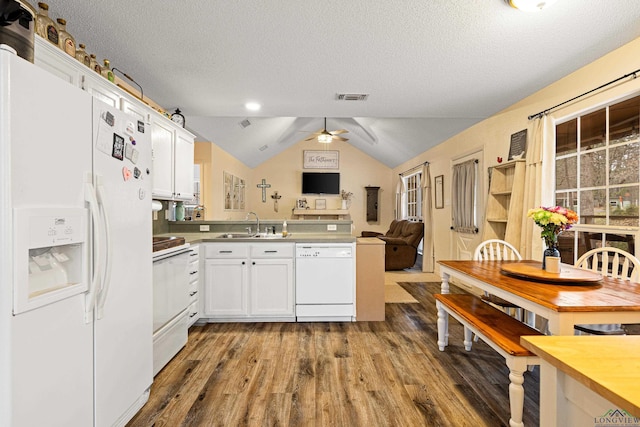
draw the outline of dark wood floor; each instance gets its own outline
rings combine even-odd
[[[149,401],[128,426],[385,426],[508,426],[509,412],[507,369],[502,358],[483,342],[477,342],[470,353],[462,347],[462,327],[452,319],[450,344],[445,352],[438,351],[435,303],[432,294],[439,292],[440,283],[400,283],[420,304],[386,304],[386,322],[327,323],[220,323],[191,327],[188,345],[156,376]],[[525,373],[525,426],[539,425],[539,371]]]

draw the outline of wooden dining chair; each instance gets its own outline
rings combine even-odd
[[[591,250],[583,254],[575,263],[576,267],[598,272],[605,276],[623,280],[629,280],[635,282],[639,282],[640,278],[640,260],[630,253],[620,249],[612,247],[599,247]],[[609,335],[625,335],[626,332],[621,324],[586,324],[584,325],[575,325],[576,334]]]
[[[482,242],[477,246],[474,252],[473,259],[477,261],[490,261],[513,260],[522,260],[521,255],[515,247],[506,241],[498,239],[490,239]],[[521,321],[523,321],[524,310],[520,307],[510,302],[486,292],[482,297],[483,300],[501,308],[507,313]]]

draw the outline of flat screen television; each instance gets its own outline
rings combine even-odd
[[[334,172],[302,172],[302,194],[340,194],[340,173]]]

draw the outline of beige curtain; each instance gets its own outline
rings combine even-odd
[[[527,210],[540,206],[541,202],[543,150],[546,141],[550,136],[546,134],[551,130],[550,121],[551,119],[546,115],[532,121],[529,127],[531,136],[526,156],[525,185],[523,209],[522,235],[521,242],[519,250],[524,259],[534,259],[541,260],[542,256],[543,248],[542,240],[540,236],[540,228],[530,219],[526,218]]]
[[[433,220],[431,196],[431,185],[430,168],[428,163],[425,163],[422,168],[422,213],[424,225],[422,272],[434,272],[434,259],[433,236]]]
[[[454,231],[462,233],[477,233],[477,228],[474,212],[475,206],[477,170],[477,161],[472,159],[453,166],[452,183],[452,204],[453,226]]]
[[[405,187],[403,177],[400,173],[396,188],[396,200],[395,215],[395,219],[400,220],[403,218],[403,199],[405,192]]]

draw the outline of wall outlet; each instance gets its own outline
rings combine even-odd
[[[337,229],[337,225],[335,224],[328,224],[327,227],[327,231],[336,231]]]
[[[200,225],[199,228],[201,232],[206,232],[210,231],[210,226],[208,225]]]

